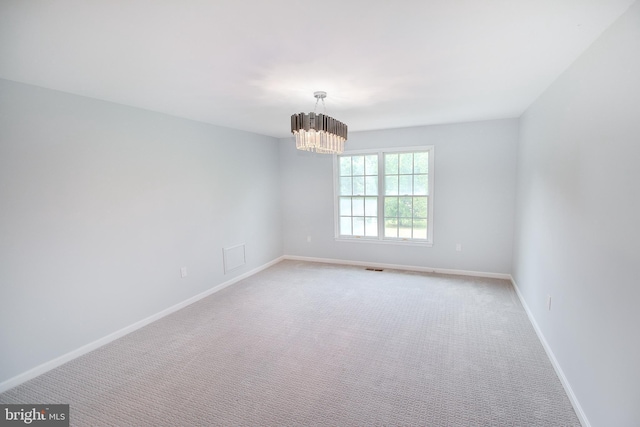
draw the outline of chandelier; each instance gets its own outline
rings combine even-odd
[[[295,114],[291,116],[291,131],[295,137],[296,141],[296,149],[326,154],[341,154],[344,150],[344,143],[347,138],[347,125],[331,117],[326,115],[326,107],[324,101],[327,95],[325,91],[318,91],[313,93],[316,100],[316,105],[313,113],[306,114],[304,113]],[[315,112],[320,101],[322,101],[324,111],[321,115]]]

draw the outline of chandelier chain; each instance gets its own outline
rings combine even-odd
[[[318,103],[322,100],[323,114],[326,114],[326,105],[324,99],[325,98],[318,97],[317,96],[316,101],[314,108],[314,113],[317,113]]]

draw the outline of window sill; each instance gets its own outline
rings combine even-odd
[[[397,239],[384,239],[361,237],[340,237],[336,237],[333,239],[337,242],[362,243],[380,244],[387,245],[417,246],[420,247],[433,247],[433,241],[417,241]]]

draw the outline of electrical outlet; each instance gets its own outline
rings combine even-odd
[[[185,278],[187,275],[187,268],[185,267],[181,267],[180,271],[181,277],[181,278]]]
[[[457,252],[461,252],[462,250],[462,245],[461,243],[457,243],[456,246],[456,250]]]
[[[307,242],[311,242],[311,236],[309,236],[311,235],[307,236]]]
[[[547,295],[546,306],[547,304],[547,310],[550,311],[551,309],[551,296],[549,295]]]

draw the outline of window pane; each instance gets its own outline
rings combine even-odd
[[[353,235],[356,236],[364,236],[364,217],[354,217],[353,220]]]
[[[365,180],[364,176],[355,176],[351,179],[353,179],[353,194],[356,195],[364,195],[365,193]]]
[[[398,172],[398,154],[385,154],[385,174],[397,174]]]
[[[397,220],[395,219],[385,219],[384,224],[384,237],[398,238],[398,227]]]
[[[350,177],[341,177],[340,180],[340,195],[352,195],[352,178]]]
[[[427,195],[428,193],[428,176],[426,175],[414,175],[414,190],[413,194],[416,195]]]
[[[365,179],[365,194],[368,195],[377,195],[378,193],[378,177],[376,176],[367,176]]]
[[[378,156],[376,155],[368,155],[366,156],[365,157],[365,174],[368,175],[378,175]]]
[[[352,215],[357,216],[364,216],[364,198],[360,197],[355,197],[353,198],[352,199],[352,207],[353,211]]]
[[[399,155],[399,173],[402,174],[412,174],[413,172],[413,154],[411,153],[403,153]]]
[[[396,197],[385,197],[384,206],[384,214],[385,218],[396,218],[398,215],[398,198]]]
[[[403,238],[411,238],[412,236],[412,220],[410,219],[399,219],[398,236],[398,237]]]
[[[399,176],[399,194],[404,195],[409,195],[413,194],[413,188],[412,184],[413,176],[411,175],[403,175]]]
[[[428,152],[420,152],[414,154],[414,173],[419,174],[424,174],[428,173]]]
[[[372,217],[377,217],[377,198],[373,197],[368,197],[366,198],[365,199],[365,216]]]
[[[352,156],[353,161],[352,164],[352,175],[356,176],[357,175],[364,175],[364,156]]]
[[[398,217],[403,218],[412,218],[412,198],[410,197],[401,197],[397,199],[399,199],[398,215]]]
[[[343,235],[352,235],[351,222],[351,217],[341,217],[340,220],[340,234]]]
[[[345,157],[340,157],[340,175],[343,176],[347,176],[351,175],[351,159],[350,155]]]
[[[413,197],[413,218],[427,218],[427,197]]]
[[[413,238],[416,239],[426,239],[427,237],[427,220],[421,219],[417,219],[419,220],[414,220],[413,225]]]
[[[385,176],[385,194],[390,195],[397,195],[398,193],[398,177],[396,176]]]
[[[341,216],[350,216],[352,215],[351,210],[351,198],[340,197],[339,214]]]
[[[365,218],[365,235],[368,236],[377,237],[378,235],[378,231],[377,218]]]

